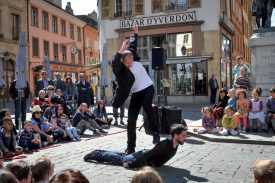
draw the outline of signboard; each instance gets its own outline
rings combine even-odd
[[[162,25],[167,24],[182,23],[196,21],[195,12],[185,12],[187,13],[173,14],[163,15],[159,16],[145,17],[130,19],[120,20],[120,27],[121,29],[126,28],[131,28],[135,25],[139,26],[140,27],[147,26]]]

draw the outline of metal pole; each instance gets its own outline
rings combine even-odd
[[[158,104],[158,107],[160,107],[161,94],[161,90],[160,86],[161,82],[160,74],[161,74],[159,70],[157,72],[157,98],[158,102],[157,100]]]

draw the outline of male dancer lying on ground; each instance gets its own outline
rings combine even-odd
[[[168,139],[160,141],[159,143],[155,145],[153,149],[149,150],[144,149],[135,153],[129,154],[127,155],[126,153],[103,150],[95,150],[88,154],[84,156],[84,161],[91,162],[95,161],[100,162],[107,162],[116,165],[122,165],[126,168],[140,167],[141,166],[146,165],[154,167],[161,166],[167,162],[176,154],[179,144],[181,145],[185,142],[186,138],[186,127],[181,124],[173,124],[170,129],[170,133],[173,139]]]
[[[125,40],[122,45],[120,49],[116,54],[112,62],[112,67],[118,83],[118,87],[112,103],[113,107],[120,107],[128,97],[130,91],[127,89],[131,89],[132,94],[129,106],[128,114],[127,133],[127,147],[125,151],[128,154],[135,152],[136,142],[136,123],[138,115],[142,106],[145,112],[148,119],[149,128],[153,135],[153,144],[159,143],[160,138],[157,125],[156,118],[153,111],[152,105],[154,94],[154,88],[153,83],[151,79],[143,66],[140,62],[135,61],[135,59],[138,59],[136,53],[136,44],[138,36],[138,28],[136,25],[133,29],[134,33],[130,40]]]

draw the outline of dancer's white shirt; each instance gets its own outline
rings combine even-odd
[[[142,64],[139,62],[133,61],[133,64],[130,70],[134,75],[135,79],[134,83],[131,89],[131,92],[134,93],[138,92],[144,89],[153,84],[153,83]]]

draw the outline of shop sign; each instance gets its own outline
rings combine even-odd
[[[182,23],[196,21],[195,12],[187,12],[185,13],[176,14],[172,14],[157,16],[145,17],[130,19],[120,20],[120,28],[130,28],[136,25],[140,27],[147,26],[162,25],[167,24]]]
[[[75,71],[77,70],[77,68],[73,66],[61,65],[54,65],[52,64],[51,66],[53,71],[62,71],[66,72]]]

